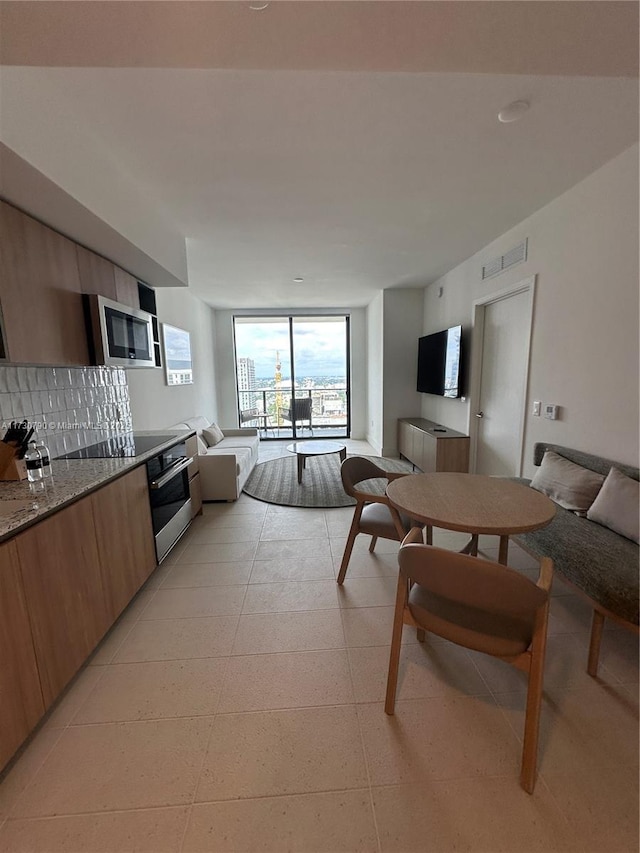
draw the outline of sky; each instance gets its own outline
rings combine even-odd
[[[312,320],[294,318],[294,352],[296,372],[296,379],[319,376],[346,377],[346,318],[329,318],[322,320],[316,318]],[[254,359],[257,378],[273,378],[275,373],[276,351],[280,351],[282,378],[290,378],[289,324],[286,318],[275,321],[271,318],[256,319],[249,322],[237,318],[235,326],[236,352],[238,358],[246,357]]]
[[[165,352],[166,359],[170,366],[178,369],[183,367],[191,362],[190,336],[188,332],[165,323],[163,326],[163,332]]]

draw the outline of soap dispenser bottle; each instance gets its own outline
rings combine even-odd
[[[42,457],[40,452],[37,448],[36,443],[33,439],[29,444],[28,449],[24,458],[27,471],[27,477],[30,482],[37,482],[43,479]]]
[[[50,460],[50,453],[48,448],[42,439],[38,439],[36,443],[36,448],[39,452],[41,456],[43,477],[47,478],[52,476],[52,472]]]

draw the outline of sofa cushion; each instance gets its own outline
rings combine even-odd
[[[211,423],[208,428],[202,430],[202,436],[208,447],[212,447],[215,446],[224,440],[224,434],[220,428],[216,423]]]
[[[587,514],[588,519],[606,527],[637,543],[640,539],[639,499],[640,493],[640,483],[626,476],[616,468],[612,468],[609,473],[599,493]]]
[[[226,436],[220,446],[228,450],[239,448],[254,448],[259,446],[259,438],[253,436],[241,437],[230,437]]]
[[[545,494],[562,507],[573,512],[586,513],[596,497],[604,481],[604,476],[574,463],[552,451],[546,451],[541,465],[531,482],[531,487]]]

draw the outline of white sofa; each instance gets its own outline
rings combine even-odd
[[[209,427],[210,422],[202,416],[197,416],[166,428],[170,431],[196,430],[198,442],[198,458],[202,495],[203,501],[237,500],[249,475],[257,462],[260,441],[257,428],[223,429],[224,439],[212,447],[208,447],[202,436],[202,430]]]

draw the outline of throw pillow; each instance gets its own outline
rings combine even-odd
[[[611,469],[597,497],[587,513],[587,518],[604,526],[637,543],[640,541],[640,483],[624,474],[615,468]]]
[[[586,513],[595,499],[605,480],[604,476],[571,462],[553,451],[547,451],[544,455],[542,462],[531,483],[531,487],[545,494],[562,507],[568,510],[578,513]]]
[[[202,435],[209,448],[216,445],[224,439],[224,434],[217,424],[213,423],[208,428],[202,430]]]

